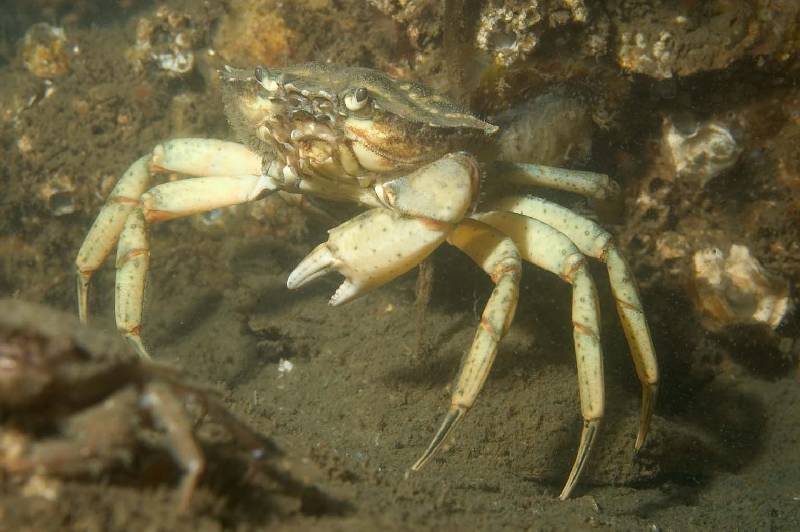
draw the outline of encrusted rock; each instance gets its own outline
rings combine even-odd
[[[583,0],[532,1],[528,0],[490,0],[481,9],[476,40],[477,47],[486,51],[499,63],[507,66],[526,58],[539,43],[540,36],[547,28],[560,26],[570,23],[585,23],[589,15]]]
[[[154,63],[161,69],[173,75],[182,75],[192,71],[195,65],[195,54],[194,50],[199,44],[200,34],[189,15],[177,12],[165,6],[161,6],[152,18],[143,17],[138,20],[136,31],[136,43],[128,52],[129,59],[140,68],[147,64]]]
[[[618,64],[626,70],[660,79],[694,74],[699,72],[724,69],[736,60],[751,56],[768,57],[777,61],[788,61],[797,45],[798,24],[800,26],[800,5],[796,2],[776,2],[769,0],[713,0],[688,4],[679,2],[648,2],[640,0],[620,0],[609,3],[609,12],[617,32],[616,56]]]
[[[37,192],[39,197],[46,206],[49,212],[55,216],[61,216],[71,214],[76,211],[76,197],[77,187],[74,178],[62,174],[58,174],[42,185]]]
[[[46,23],[38,23],[31,26],[24,36],[21,47],[21,55],[23,63],[30,72],[40,78],[53,78],[63,75],[68,72],[69,68],[70,53],[68,49],[67,38],[63,28],[52,26]]]
[[[265,2],[261,0],[233,0],[227,10],[214,39],[214,49],[226,60],[234,64],[265,65],[269,66],[274,65],[282,66],[289,62],[290,49],[289,42],[294,36],[294,32],[288,28],[286,22],[273,2]]]
[[[786,281],[767,272],[751,254],[747,247],[740,245],[732,245],[727,256],[723,251],[715,247],[703,249],[693,255],[693,286],[696,306],[701,316],[704,326],[713,331],[719,331],[729,326],[762,324],[774,329],[778,327],[790,308],[789,285]]]
[[[664,138],[665,148],[671,157],[678,177],[694,179],[702,186],[735,164],[742,150],[727,127],[723,124],[715,121],[695,124],[682,131],[670,120],[666,118],[664,126]]]

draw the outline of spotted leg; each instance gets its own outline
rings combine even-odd
[[[151,180],[150,169],[151,155],[147,155],[135,162],[123,175],[112,190],[105,204],[95,220],[80,249],[76,260],[77,278],[77,294],[80,321],[86,324],[88,317],[88,294],[91,278],[114,247],[123,228],[125,221],[138,202],[140,196],[148,187]]]
[[[626,335],[637,374],[642,386],[642,402],[639,427],[634,449],[638,451],[644,444],[649,428],[658,386],[658,367],[654,348],[633,273],[610,234],[597,224],[576,214],[564,207],[540,198],[530,197],[510,197],[489,203],[488,209],[518,213],[541,221],[568,236],[581,252],[605,262],[608,269],[611,288],[615,298],[618,312]]]
[[[573,332],[581,403],[581,412],[584,422],[577,456],[567,481],[559,497],[563,500],[568,498],[579,478],[587,461],[604,412],[604,390],[603,365],[599,321],[600,311],[594,282],[588,271],[586,259],[566,235],[539,221],[514,213],[499,211],[479,214],[472,217],[497,229],[511,238],[516,244],[523,259],[545,270],[555,274],[573,286],[572,307]]]
[[[105,259],[118,239],[115,307],[117,326],[124,335],[132,341],[141,355],[148,356],[140,338],[141,309],[146,274],[149,264],[149,247],[146,228],[147,223],[175,218],[256,199],[276,188],[270,177],[261,175],[261,159],[240,144],[206,139],[177,139],[155,147],[151,155],[141,158],[123,176],[95,221],[77,256],[79,315],[84,322],[88,316],[88,290],[91,276]],[[203,177],[161,184],[144,193],[151,181],[150,175],[156,172],[173,172],[187,175],[226,176],[231,177]]]
[[[482,315],[480,325],[457,377],[449,409],[442,424],[424,453],[412,466],[412,470],[419,470],[429,461],[474,403],[483,386],[495,359],[498,344],[507,331],[513,318],[518,298],[521,261],[519,253],[511,238],[482,223],[467,219],[458,226],[447,241],[462,250],[489,274],[495,286]]]
[[[497,161],[489,164],[489,170],[493,175],[497,175],[504,180],[519,185],[537,186],[577,193],[584,196],[599,199],[605,199],[613,197],[619,194],[619,185],[605,174],[531,164],[502,162]]]

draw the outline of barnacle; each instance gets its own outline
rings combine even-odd
[[[66,35],[63,28],[52,26],[46,23],[38,23],[31,26],[26,33],[22,43],[21,52],[22,61],[26,68],[34,75],[41,78],[52,78],[65,74],[69,68],[69,55]]]

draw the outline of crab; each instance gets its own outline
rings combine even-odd
[[[77,287],[80,319],[87,320],[89,280],[117,243],[115,309],[117,327],[144,358],[149,356],[140,338],[142,305],[149,258],[148,227],[154,223],[257,200],[274,193],[302,202],[306,196],[359,204],[365,211],[329,231],[329,240],[312,250],[288,276],[287,287],[294,290],[334,270],[346,278],[330,299],[330,305],[341,305],[391,280],[417,266],[445,241],[461,250],[488,273],[494,285],[472,344],[455,379],[449,410],[430,444],[411,469],[418,470],[432,457],[475,402],[493,364],[499,342],[510,326],[518,298],[522,261],[527,261],[556,275],[573,286],[572,315],[579,390],[583,423],[577,455],[559,498],[567,499],[582,473],[604,414],[604,381],[597,292],[587,266],[587,256],[606,263],[615,300],[642,389],[642,403],[635,452],[642,447],[648,431],[658,384],[658,368],[653,344],[632,271],[610,233],[593,221],[551,201],[527,195],[478,195],[482,185],[509,183],[559,189],[602,200],[618,193],[618,186],[607,175],[528,164],[480,162],[474,153],[499,129],[418,83],[394,79],[373,69],[313,63],[281,68],[222,68],[220,76],[227,117],[240,142],[205,139],[174,139],[159,145],[132,165],[115,186],[84,241],[77,258]],[[152,175],[167,172],[192,177],[153,186]]]
[[[193,433],[194,425],[184,408],[183,399],[190,398],[216,421],[227,428],[254,459],[260,458],[269,443],[232,414],[208,391],[188,383],[176,370],[141,359],[115,337],[109,338],[82,327],[72,317],[43,306],[0,298],[0,368],[0,409],[3,413],[3,424],[0,428],[0,470],[16,479],[96,476],[110,469],[113,465],[130,461],[137,446],[139,428],[149,423],[166,433],[171,453],[183,473],[177,492],[177,508],[185,512],[205,466],[204,454]]]

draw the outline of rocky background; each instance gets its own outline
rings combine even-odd
[[[759,481],[773,474],[737,454],[775,456],[775,468],[785,467],[775,440],[797,453],[800,435],[777,433],[755,444],[755,433],[799,421],[800,322],[795,311],[800,265],[800,5],[794,0],[661,1],[657,0],[292,0],[119,1],[1,0],[0,7],[0,294],[74,309],[72,260],[88,227],[121,171],[161,140],[178,136],[229,137],[215,72],[222,64],[277,66],[312,60],[378,68],[396,77],[420,80],[503,127],[499,157],[610,173],[622,186],[623,196],[618,203],[595,205],[566,197],[567,205],[597,218],[617,236],[638,277],[662,365],[661,426],[650,462],[622,472],[607,464],[589,482],[627,487],[606,495],[607,512],[589,511],[592,521],[584,521],[584,507],[544,505],[542,526],[558,526],[560,511],[582,522],[632,529],[650,524],[744,526],[718,505],[740,492],[691,491],[694,504],[671,492],[666,501],[630,509],[620,500],[648,496],[631,485],[667,493],[674,482],[701,483],[752,467],[756,493],[775,499]],[[171,297],[186,316],[204,315],[190,306],[232,300],[235,331],[275,359],[326,352],[325,333],[306,339],[287,315],[284,329],[265,319],[249,290],[264,289],[255,272],[279,278],[305,250],[324,239],[324,224],[271,197],[263,202],[163,225],[154,229],[154,278],[169,279],[148,293],[152,345],[176,346],[192,327],[169,322]],[[445,249],[433,259],[438,265],[431,307],[433,354],[447,315],[471,312],[485,300],[486,282],[455,253]],[[539,318],[539,328],[512,331],[511,345],[540,345],[550,339],[569,355],[569,323]],[[769,516],[748,524],[790,528],[800,514],[800,489],[796,483],[773,488],[782,494]],[[199,369],[202,377],[232,391],[250,359],[243,355],[222,369]],[[99,276],[94,301],[99,324],[110,328],[111,268]],[[624,361],[625,345],[609,305],[604,305],[611,350],[623,353],[608,363],[612,377]],[[543,287],[558,282],[532,272],[527,297],[568,303],[564,292]],[[411,519],[419,526],[436,526],[439,511],[470,517],[466,498]],[[399,281],[400,296],[386,305],[401,306],[413,324],[413,278]],[[341,318],[357,339],[374,333],[357,309]],[[507,509],[502,522],[513,528],[534,523],[525,504]],[[664,509],[677,504],[699,505],[701,521],[681,521]],[[447,394],[432,391],[431,419],[418,424],[420,447]],[[757,405],[758,417],[747,407],[697,414],[715,401],[741,406],[743,397]],[[253,244],[291,250],[262,266]],[[712,434],[669,434],[713,421]],[[375,515],[355,510],[351,522],[368,529]],[[524,307],[534,321],[549,308],[534,302]],[[621,380],[635,403],[635,380],[621,372]],[[214,526],[236,526],[210,511]],[[445,386],[456,366],[439,367]],[[330,364],[356,374],[350,361]],[[230,263],[246,263],[244,280]],[[560,417],[574,422],[572,402]],[[493,493],[515,491],[499,481]],[[429,492],[404,494],[417,503]],[[182,298],[187,283],[198,295]],[[531,465],[505,463],[510,472]],[[399,494],[389,491],[380,506]],[[235,334],[218,325],[218,335]],[[474,455],[462,467],[476,467]]]

